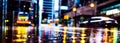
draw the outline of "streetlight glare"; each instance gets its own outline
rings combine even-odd
[[[73,8],[74,13],[76,10],[76,8]]]
[[[95,6],[94,3],[91,3],[90,6],[91,7],[93,8]]]

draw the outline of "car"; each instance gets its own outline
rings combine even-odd
[[[81,28],[82,27],[115,27],[119,24],[118,23],[115,19],[107,17],[99,16],[94,16],[96,17],[92,17],[85,21],[81,22],[79,22]]]

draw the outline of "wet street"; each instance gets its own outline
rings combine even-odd
[[[25,42],[30,43],[35,43],[32,41],[34,41],[36,40],[34,40],[36,36],[35,35],[34,27],[30,26],[15,26],[9,27],[11,26],[6,26],[4,30],[4,32],[3,37],[4,35],[4,40],[2,40],[6,43],[27,43]],[[36,42],[37,42],[38,41],[36,41]]]
[[[116,27],[108,28],[94,28],[78,27],[66,27],[54,26],[46,25],[42,25],[40,30],[39,28],[38,31],[39,29],[39,33],[36,33],[37,30],[36,30],[37,28],[36,27],[28,26],[14,26],[12,27],[6,26],[4,30],[4,35],[3,33],[4,37],[3,36],[4,40],[1,41],[4,41],[6,43],[11,43],[9,42],[14,43],[119,43],[120,39],[119,38],[120,34],[118,29],[120,29]]]
[[[107,28],[92,28],[78,27],[56,27],[46,26],[48,27],[45,26],[41,28],[43,29],[39,31],[40,33],[40,37],[39,35],[40,39],[38,40],[42,43],[119,43],[119,32],[117,27]]]
[[[0,0],[0,43],[120,43],[120,0]]]

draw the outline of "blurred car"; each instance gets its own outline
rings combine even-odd
[[[20,12],[19,11],[17,20],[15,24],[15,25],[22,26],[31,26],[32,24],[30,20],[29,22],[29,14],[27,12],[23,13],[25,12]]]
[[[115,19],[107,17],[99,16],[95,16],[97,17],[92,17],[85,21],[81,22],[79,22],[81,28],[82,27],[115,27],[119,24],[118,23]]]

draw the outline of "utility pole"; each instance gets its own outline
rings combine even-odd
[[[76,26],[76,21],[77,23],[76,18],[76,10],[77,12],[76,5],[76,0],[74,0],[74,6],[72,10],[73,10],[75,17],[74,15],[75,22],[74,20],[75,24],[75,28]]]
[[[90,6],[92,9],[92,14],[95,15],[94,12],[94,6],[95,6],[93,2],[92,3],[91,1]]]
[[[39,36],[38,39],[39,43],[41,43],[41,26],[42,18],[42,14],[43,4],[43,0],[39,0],[37,1],[38,5],[38,10],[39,8],[38,12],[39,18],[39,23],[38,27],[39,33],[38,31]]]
[[[73,10],[75,17],[74,15],[75,22],[74,20],[75,24],[75,28],[76,26],[76,10],[77,10],[75,6],[72,10]]]

